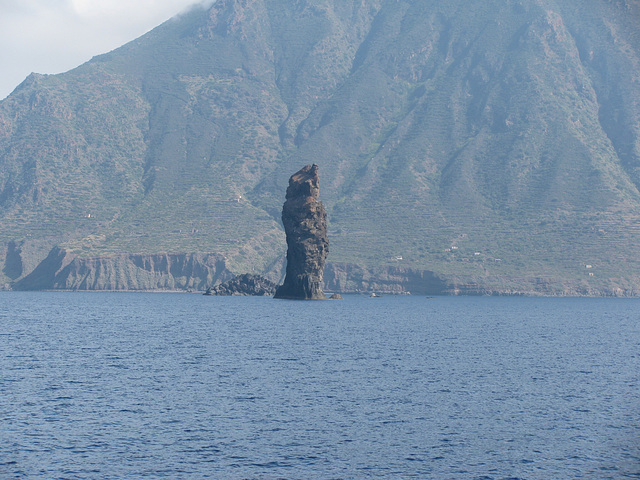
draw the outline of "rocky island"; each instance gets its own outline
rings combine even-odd
[[[319,199],[319,185],[318,166],[315,164],[304,167],[290,178],[282,213],[282,219],[285,230],[287,245],[287,263],[285,281],[276,291],[275,298],[288,299],[326,299],[322,289],[324,264],[329,250],[329,245],[327,233],[327,218],[324,206]]]
[[[241,274],[226,282],[207,288],[204,295],[219,296],[272,296],[275,292],[277,285],[261,276],[248,274]]]

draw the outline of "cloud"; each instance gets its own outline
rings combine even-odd
[[[0,77],[0,99],[5,98],[30,72],[45,73],[58,73],[72,69],[96,55],[110,51],[139,36],[194,4],[213,4],[210,0],[44,0],[0,0],[0,63],[2,70]]]
[[[198,3],[206,3],[198,0],[136,0],[135,2],[119,0],[68,0],[73,9],[78,15],[86,18],[99,17],[104,18],[105,16],[122,19],[146,19],[152,16],[169,18],[190,5]],[[169,17],[165,17],[168,13]]]

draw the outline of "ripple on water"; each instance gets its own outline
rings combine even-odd
[[[343,302],[290,302],[259,298],[232,298],[155,294],[71,294],[3,292],[3,317],[0,350],[0,478],[42,479],[59,478],[264,478],[268,479],[455,478],[486,480],[570,478],[595,479],[639,478],[640,407],[637,396],[638,375],[639,301],[600,299],[533,299],[385,297],[374,300],[347,296]]]

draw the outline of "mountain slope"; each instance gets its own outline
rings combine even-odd
[[[501,292],[588,293],[635,293],[640,283],[638,226],[640,221],[640,7],[637,1],[586,0],[578,6],[551,0],[464,2],[366,0],[350,6],[338,1],[221,0],[207,10],[197,9],[171,20],[137,40],[65,74],[53,76],[32,75],[0,104],[0,241],[6,245],[5,282],[22,279],[57,245],[80,258],[115,258],[122,254],[209,253],[223,256],[231,272],[253,271],[278,276],[285,245],[279,218],[288,176],[306,163],[320,164],[322,199],[329,213],[331,262],[359,266],[342,271],[432,271],[452,290]],[[337,288],[360,288],[366,285],[343,274]],[[15,267],[18,250],[22,269]]]

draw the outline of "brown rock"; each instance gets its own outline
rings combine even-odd
[[[282,213],[282,219],[285,230],[288,248],[287,253],[287,266],[284,284],[277,289],[275,298],[302,299],[326,299],[322,290],[324,265],[328,254],[329,245],[327,231],[326,211],[323,205],[319,200],[319,189],[318,166],[314,164],[306,166],[296,173],[290,178]]]

